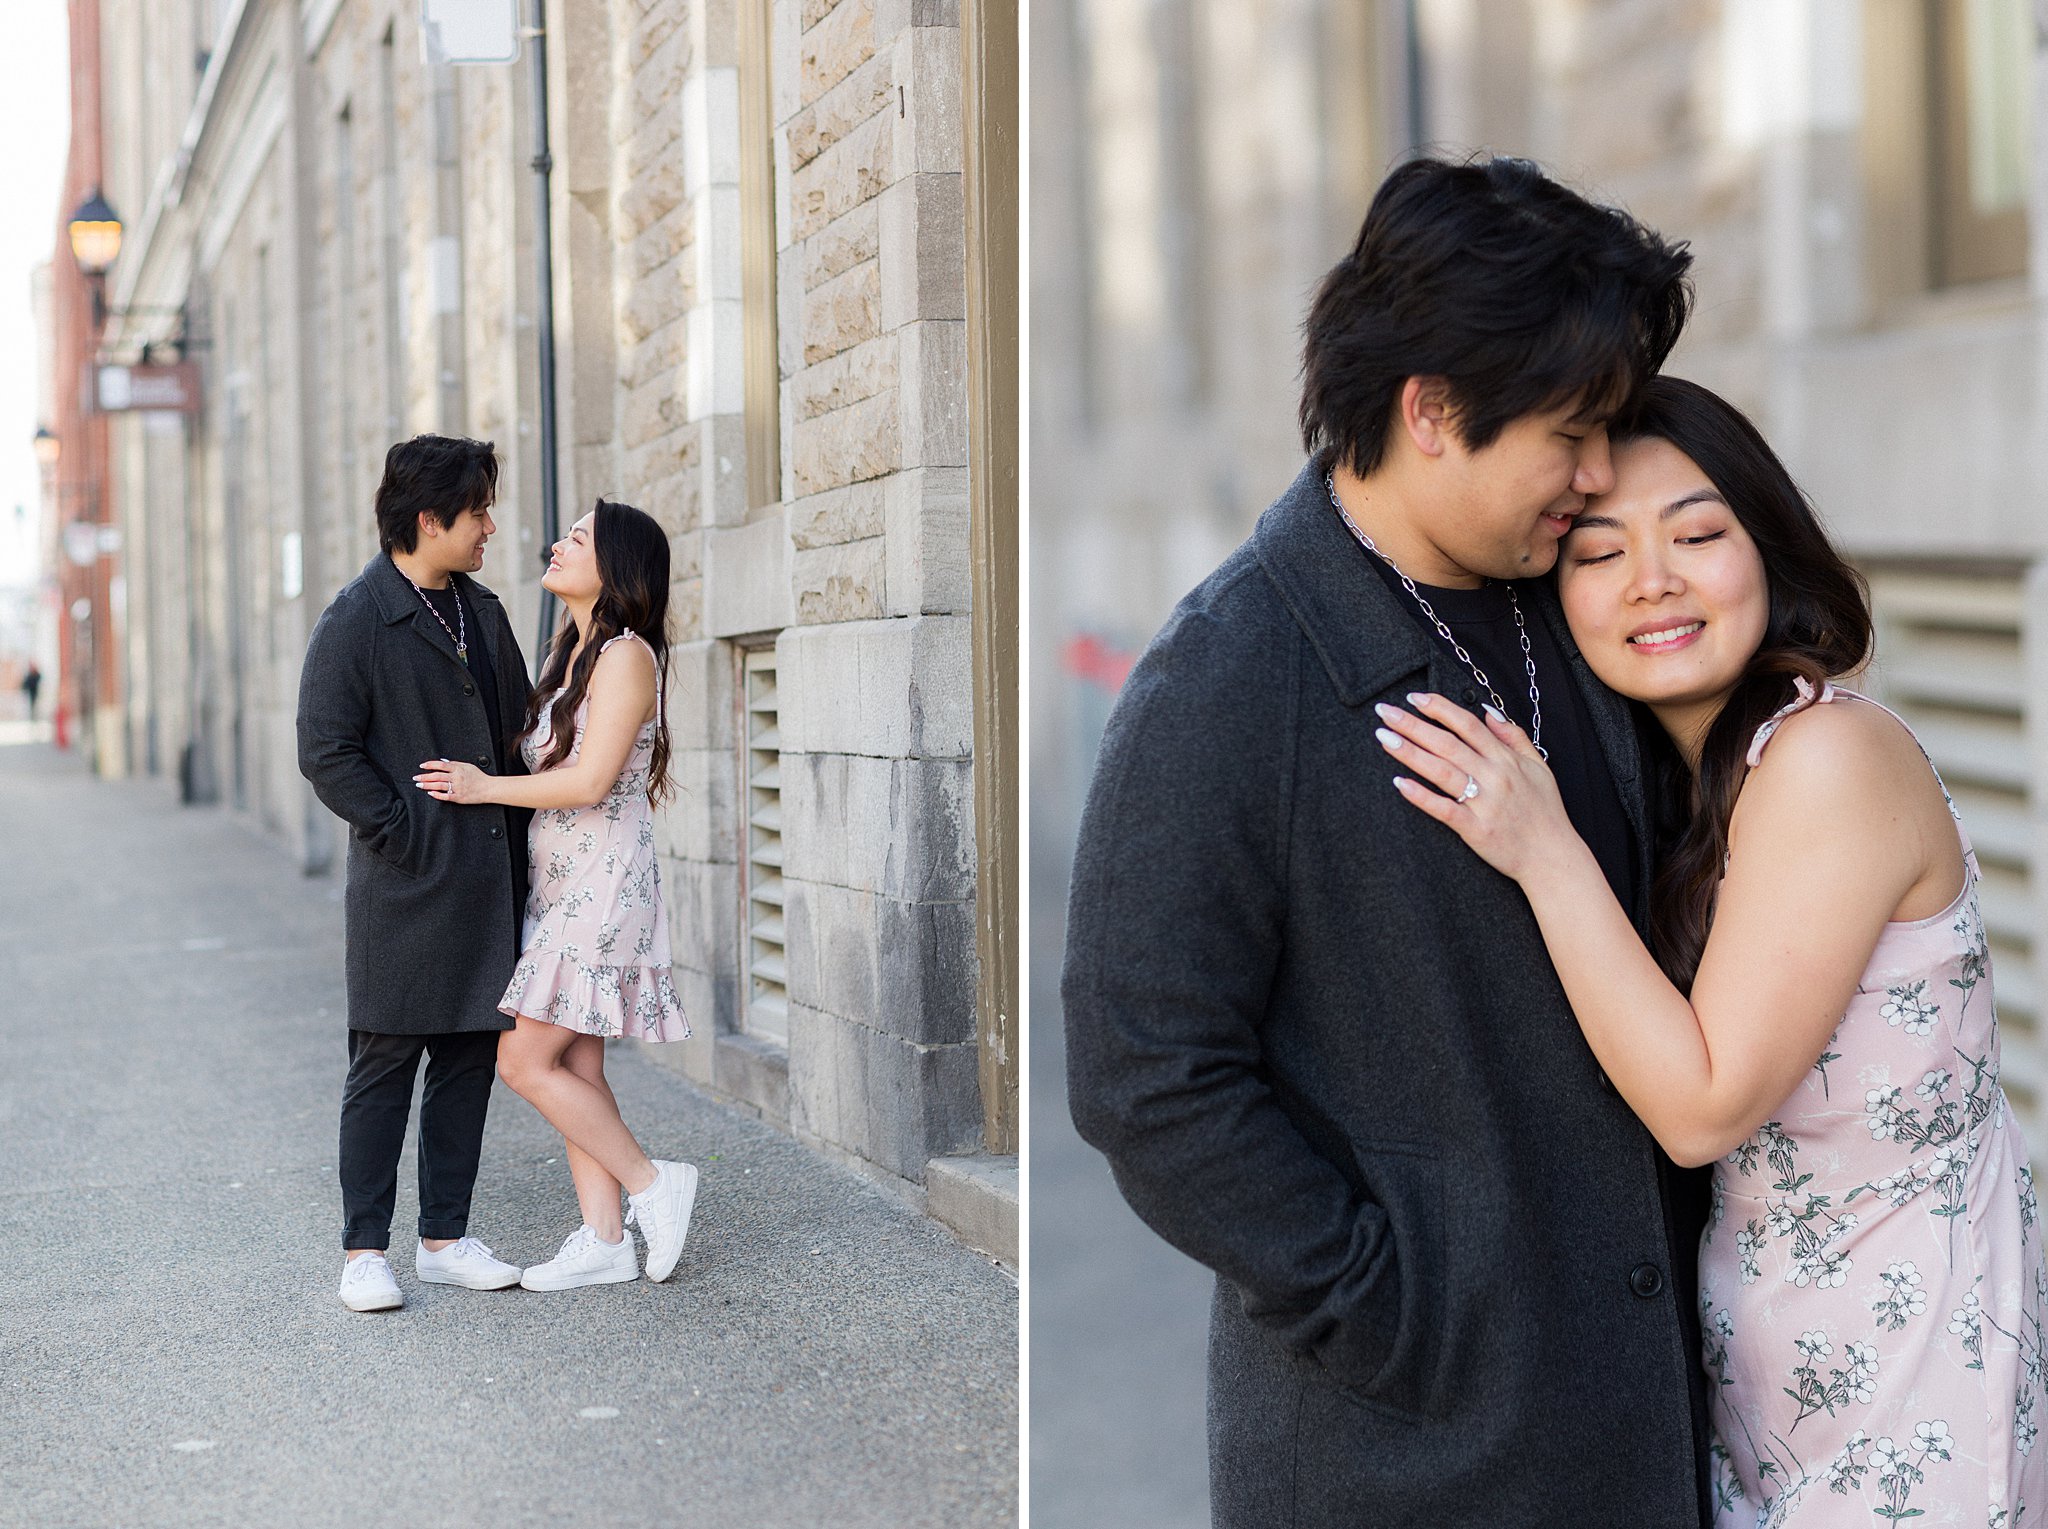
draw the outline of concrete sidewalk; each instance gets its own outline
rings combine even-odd
[[[422,1287],[412,1278],[413,1156],[402,1165],[393,1262],[409,1304],[398,1314],[352,1315],[337,1304],[340,1214],[333,1159],[344,1046],[339,879],[302,880],[274,844],[217,811],[180,809],[159,783],[101,783],[41,744],[0,747],[0,1150],[11,1169],[0,1195],[0,1525],[684,1526],[688,1529],[1014,1525],[1017,1464],[1017,1287],[1007,1275],[877,1189],[625,1050],[607,1064],[626,1119],[653,1154],[698,1162],[704,1177],[688,1248],[675,1279],[547,1295]],[[558,1136],[502,1085],[493,1103],[471,1230],[513,1262],[540,1262],[578,1222]]]

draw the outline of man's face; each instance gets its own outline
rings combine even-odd
[[[1521,579],[1545,574],[1557,563],[1559,543],[1590,496],[1608,491],[1614,480],[1604,416],[1589,420],[1575,403],[1512,420],[1491,444],[1473,451],[1452,430],[1441,459],[1439,510],[1430,517],[1430,538],[1448,559],[1471,574],[1498,579]]]
[[[432,564],[444,572],[474,573],[483,568],[485,541],[496,530],[487,505],[463,511],[450,525],[442,526],[435,516],[423,512],[419,518],[420,532],[419,549]]]

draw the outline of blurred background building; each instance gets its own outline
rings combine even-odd
[[[1099,732],[1124,672],[1177,599],[1236,544],[1295,473],[1299,326],[1313,282],[1349,248],[1376,180],[1403,155],[1489,150],[1535,157],[1571,183],[1694,245],[1699,306],[1670,369],[1724,391],[1754,416],[1871,580],[1881,628],[1873,688],[1909,716],[1935,756],[1979,846],[2005,1039],[2005,1081],[2039,1156],[2048,1146],[2048,1041],[2040,1011],[2048,958],[2048,315],[2048,75],[2041,60],[2048,7],[2024,0],[1043,0],[1032,9],[1032,508],[1033,1512],[1045,1525],[1205,1523],[1200,1357],[1209,1278],[1149,1236],[1119,1203],[1102,1162],[1074,1138],[1064,1110],[1057,974],[1072,839]]]
[[[354,0],[70,0],[74,80],[67,219],[51,269],[50,555],[64,578],[64,723],[103,774],[142,773],[260,825],[314,874],[339,874],[343,831],[295,768],[296,685],[307,633],[329,600],[378,550],[371,500],[389,444],[424,430],[494,440],[503,469],[485,580],[503,596],[531,663],[551,619],[539,591],[553,488],[563,532],[601,495],[642,506],[670,531],[673,560],[670,715],[680,793],[658,822],[679,983],[696,1036],[652,1054],[937,1213],[973,1243],[1016,1259],[1015,903],[1016,627],[1016,9],[1004,0],[676,0]],[[503,62],[448,62],[478,26]]]

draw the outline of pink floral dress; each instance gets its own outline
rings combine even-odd
[[[1776,1116],[1714,1168],[1711,1221],[1701,1241],[1701,1295],[1706,1365],[1712,1396],[1716,1529],[1820,1529],[1902,1523],[2005,1529],[2048,1523],[2048,1451],[2038,1444],[2048,1400],[2044,1392],[2043,1315],[2048,1293],[2028,1152],[1999,1083],[2000,1050],[1974,852],[1959,823],[1968,875],[1951,907],[1929,918],[1886,925],[1835,1036]],[[1780,721],[1802,707],[1851,694],[1827,687],[1816,699],[1810,689],[1760,730],[1748,757],[1753,767]]]
[[[665,1041],[686,1039],[690,1033],[672,978],[669,937],[661,898],[648,782],[655,732],[652,721],[641,728],[620,774],[605,798],[594,806],[539,810],[532,819],[529,837],[530,889],[523,921],[522,954],[498,1008],[592,1035]],[[528,769],[535,771],[552,745],[552,722],[545,707],[535,729],[519,741]],[[576,739],[563,765],[578,760],[587,713],[587,698],[576,713]],[[604,648],[627,638],[642,641],[629,631],[607,641]]]

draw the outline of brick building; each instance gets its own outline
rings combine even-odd
[[[58,731],[109,773],[121,773],[125,759],[121,704],[122,647],[126,625],[126,586],[121,574],[118,509],[107,476],[108,433],[104,419],[89,410],[87,396],[98,316],[92,285],[70,257],[66,229],[55,230],[61,256],[35,278],[34,302],[44,333],[41,361],[49,370],[43,385],[45,436],[37,443],[55,454],[43,461],[46,514],[42,517],[45,567],[55,574],[45,622],[55,630],[58,663],[43,710],[58,719]],[[70,0],[68,9],[72,41],[70,97],[71,132],[59,202],[66,218],[101,179],[104,151],[99,112],[100,25],[93,0]]]
[[[426,429],[494,440],[502,463],[499,527],[483,576],[504,598],[531,661],[540,640],[545,403],[555,415],[562,528],[602,495],[642,506],[669,530],[673,555],[671,721],[680,794],[659,820],[661,868],[692,1041],[655,1055],[932,1209],[979,1244],[1014,1254],[1013,819],[1003,784],[1014,770],[1015,391],[1014,136],[1015,12],[972,0],[765,0],[545,5],[549,201],[538,193],[533,39],[517,64],[450,65],[423,47],[421,0],[99,0],[105,195],[127,220],[127,242],[108,279],[107,359],[195,359],[204,383],[198,412],[112,414],[109,486],[123,527],[129,606],[122,741],[137,770],[179,775],[186,797],[251,815],[316,873],[338,866],[341,829],[297,776],[293,736],[298,666],[311,622],[377,548],[370,502],[388,443]],[[555,387],[544,399],[541,317],[553,322]],[[537,302],[540,236],[552,247],[551,301]]]

